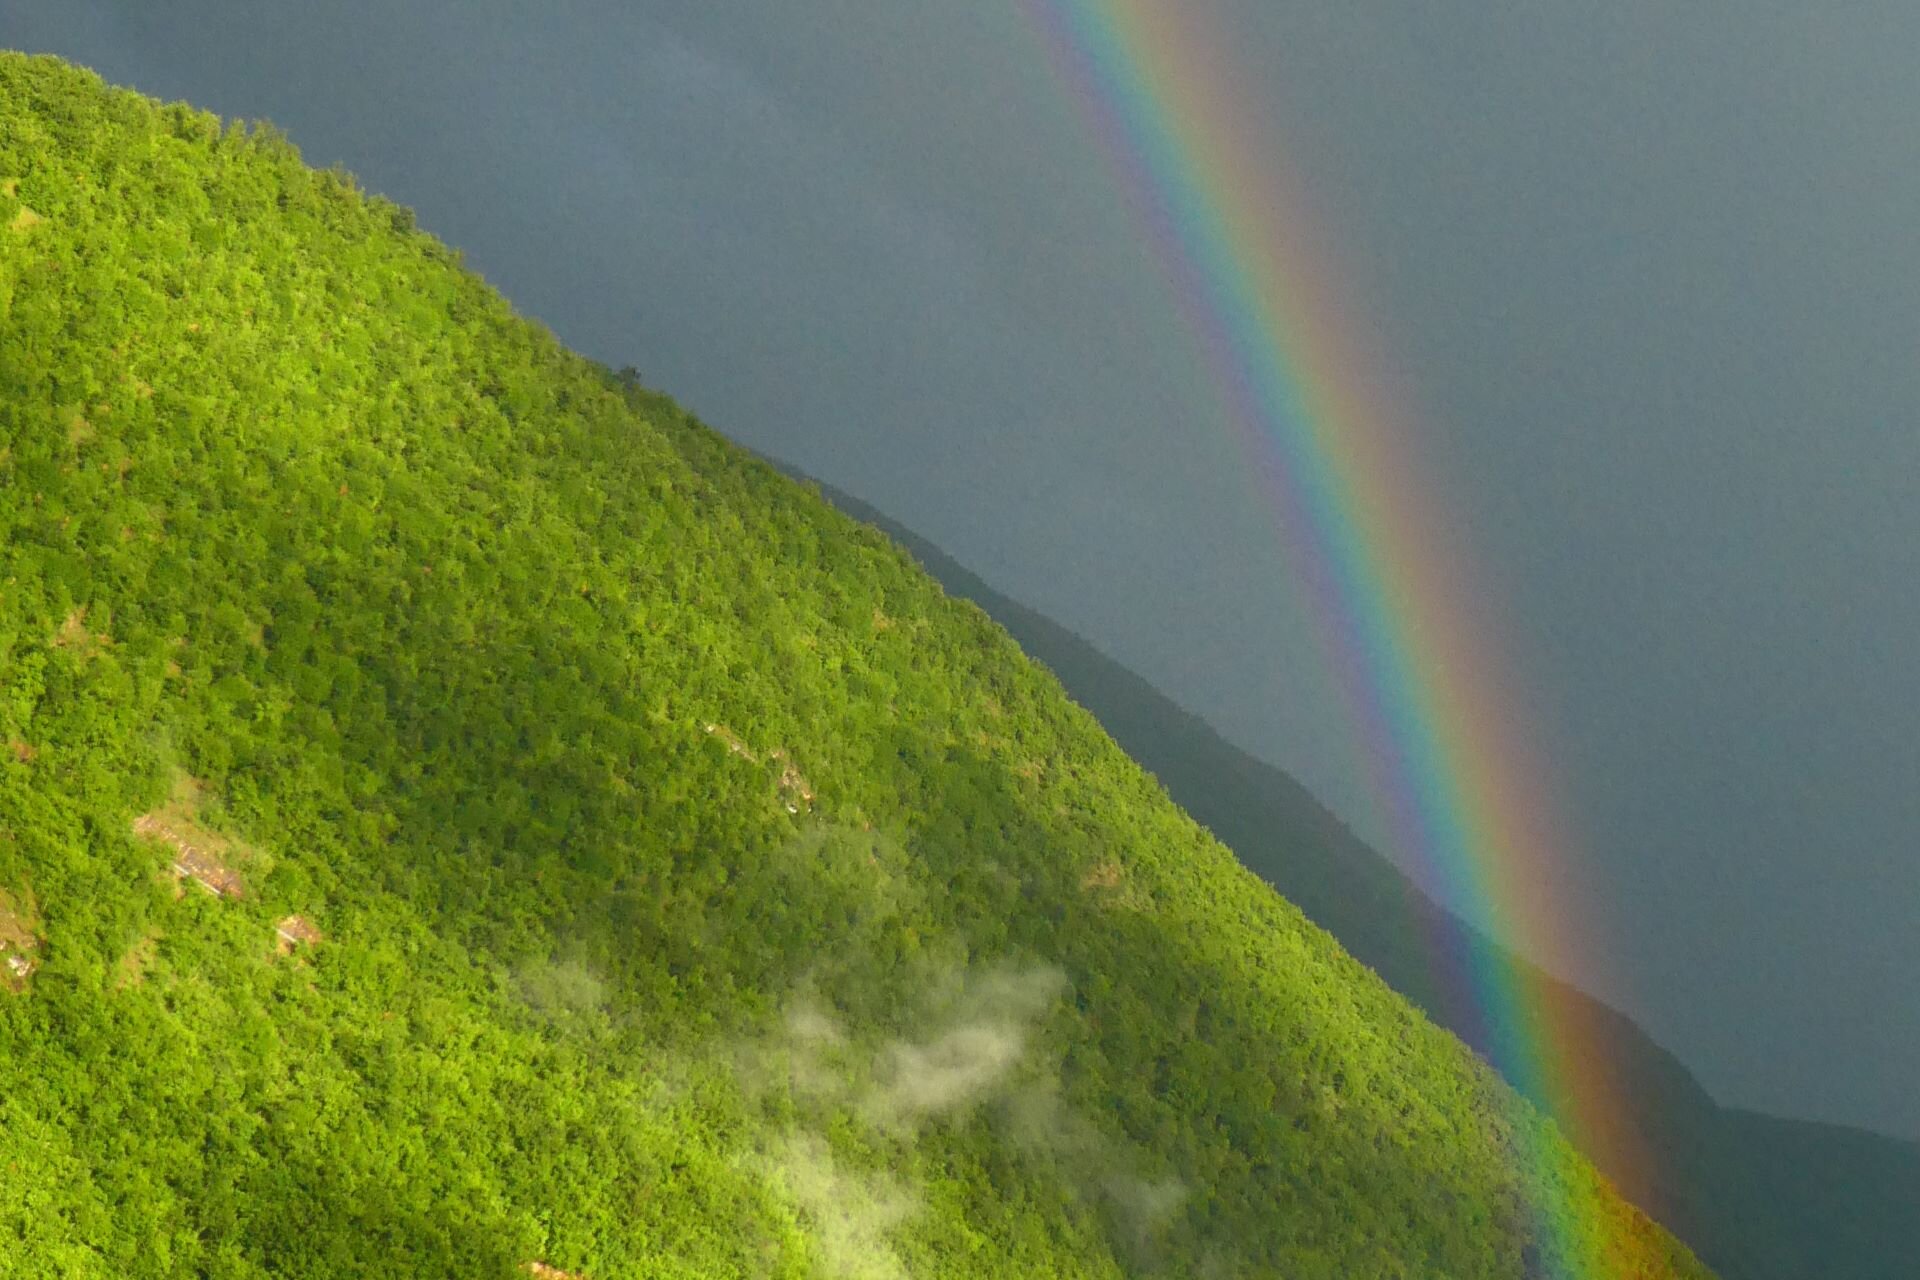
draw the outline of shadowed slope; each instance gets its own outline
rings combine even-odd
[[[948,592],[979,604],[1149,771],[1181,805],[1259,874],[1389,984],[1476,1048],[1485,1048],[1484,1029],[1436,987],[1432,948],[1496,952],[1498,965],[1521,963],[1472,927],[1441,909],[1381,855],[1369,848],[1290,775],[1244,752],[1076,635],[992,589],[928,542],[849,495],[819,486],[837,507],[882,529],[908,549]],[[1543,977],[1531,985],[1579,1011],[1570,1021],[1595,1028],[1617,1070],[1627,1119],[1637,1129],[1639,1149],[1653,1151],[1652,1180],[1623,1189],[1701,1252],[1728,1280],[1901,1280],[1920,1251],[1920,1145],[1828,1125],[1777,1119],[1719,1106],[1677,1060],[1626,1017],[1568,984]],[[1602,1148],[1588,1152],[1612,1177],[1629,1170]]]

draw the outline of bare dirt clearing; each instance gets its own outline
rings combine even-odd
[[[281,955],[290,955],[301,946],[312,947],[324,939],[320,930],[304,917],[299,915],[290,915],[277,922],[275,928],[277,953]]]
[[[184,775],[176,784],[168,804],[137,817],[132,824],[134,834],[169,845],[173,853],[171,872],[181,880],[189,879],[218,896],[240,899],[245,897],[245,884],[234,864],[250,859],[253,852],[243,845],[204,826],[198,818],[204,795],[203,783]]]
[[[16,894],[0,888],[0,986],[17,994],[25,991],[40,963],[41,939],[38,934],[37,909],[30,892]]]
[[[816,796],[811,784],[792,762],[784,749],[774,748],[766,754],[765,760],[750,749],[742,738],[724,725],[709,722],[704,724],[705,732],[724,743],[729,751],[757,765],[770,762],[778,766],[776,785],[781,803],[791,815],[811,810]]]

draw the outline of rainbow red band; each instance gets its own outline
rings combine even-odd
[[[1551,819],[1551,794],[1520,731],[1520,707],[1482,624],[1485,596],[1469,590],[1426,492],[1435,487],[1381,389],[1381,372],[1359,357],[1300,201],[1279,185],[1270,127],[1257,143],[1247,135],[1246,98],[1231,91],[1232,60],[1208,45],[1192,6],[1149,0],[1020,0],[1053,65],[1092,125],[1176,290],[1272,510],[1295,578],[1309,596],[1369,761],[1371,790],[1399,856],[1497,938],[1529,955],[1567,957],[1567,908],[1581,900],[1552,861],[1564,847]],[[1469,953],[1436,956],[1436,966],[1463,970],[1502,1074],[1536,1097],[1566,1099],[1554,1118],[1578,1136],[1609,1143],[1617,1159],[1626,1127],[1593,1037],[1526,972]],[[1542,1229],[1558,1233],[1564,1256],[1587,1254],[1548,1188],[1558,1184],[1541,1152],[1521,1152],[1522,1177],[1533,1189]]]

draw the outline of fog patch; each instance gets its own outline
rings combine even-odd
[[[1118,1252],[1147,1261],[1187,1198],[1184,1183],[1139,1173],[1139,1154],[1077,1112],[1064,1097],[1056,1061],[1047,1054],[1041,1028],[1067,988],[1057,968],[997,966],[978,971],[956,963],[931,970],[918,982],[912,1011],[892,1034],[867,1031],[813,991],[796,995],[768,1035],[736,1049],[738,1080],[775,1125],[751,1159],[770,1189],[794,1208],[829,1275],[886,1280],[905,1275],[894,1239],[921,1212],[925,1199],[912,1173],[922,1144],[942,1125],[983,1123],[1029,1165],[1101,1215]]]
[[[998,1117],[1006,1140],[1029,1155],[1049,1162],[1083,1197],[1104,1203],[1115,1237],[1137,1257],[1151,1252],[1155,1240],[1171,1225],[1188,1195],[1186,1185],[1176,1178],[1146,1178],[1130,1170],[1135,1158],[1128,1145],[1105,1134],[1062,1098],[1057,1079],[1047,1077],[1024,1087],[1006,1099]]]
[[[893,1040],[879,1053],[877,1085],[863,1101],[863,1109],[878,1124],[913,1128],[926,1119],[968,1109],[997,1095],[1025,1056],[1035,1026],[1066,985],[1060,971],[1049,968],[1024,971],[996,970],[961,986],[956,1008],[925,1040]]]
[[[907,1272],[890,1242],[890,1232],[921,1209],[920,1199],[887,1173],[853,1171],[839,1165],[823,1137],[792,1129],[781,1136],[757,1162],[766,1183],[789,1200],[800,1213],[810,1240],[828,1274],[840,1280],[907,1280]]]
[[[610,991],[606,982],[594,969],[576,960],[537,959],[521,964],[513,974],[513,986],[519,997],[537,1012],[551,1019],[589,1013],[607,1008]]]

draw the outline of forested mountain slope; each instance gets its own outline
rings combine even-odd
[[[0,54],[0,1114],[0,1274],[80,1276],[1070,1276],[1509,1277],[1568,1274],[1571,1248],[1603,1248],[1608,1276],[1705,1275],[1471,1056],[1232,859],[975,607],[949,598],[895,546],[653,397],[558,347],[389,204],[302,164],[284,140],[115,90],[57,61]],[[1532,1208],[1544,1188],[1561,1222],[1549,1232]]]
[[[1650,1159],[1625,1163],[1603,1148],[1588,1153],[1634,1200],[1686,1240],[1726,1280],[1907,1280],[1920,1250],[1920,1145],[1831,1125],[1781,1120],[1719,1105],[1682,1065],[1625,1016],[1571,986],[1541,976],[1537,981],[1593,1028],[1618,1071],[1626,1120]],[[1387,860],[1360,840],[1291,776],[1243,751],[1072,632],[999,593],[924,539],[851,496],[819,486],[837,507],[882,529],[913,554],[949,593],[977,603],[996,621],[1170,791],[1171,797],[1302,911],[1432,1018],[1483,1050],[1486,1034],[1471,1013],[1444,999],[1431,970],[1433,939],[1472,952],[1472,969],[1525,963],[1441,908]]]

